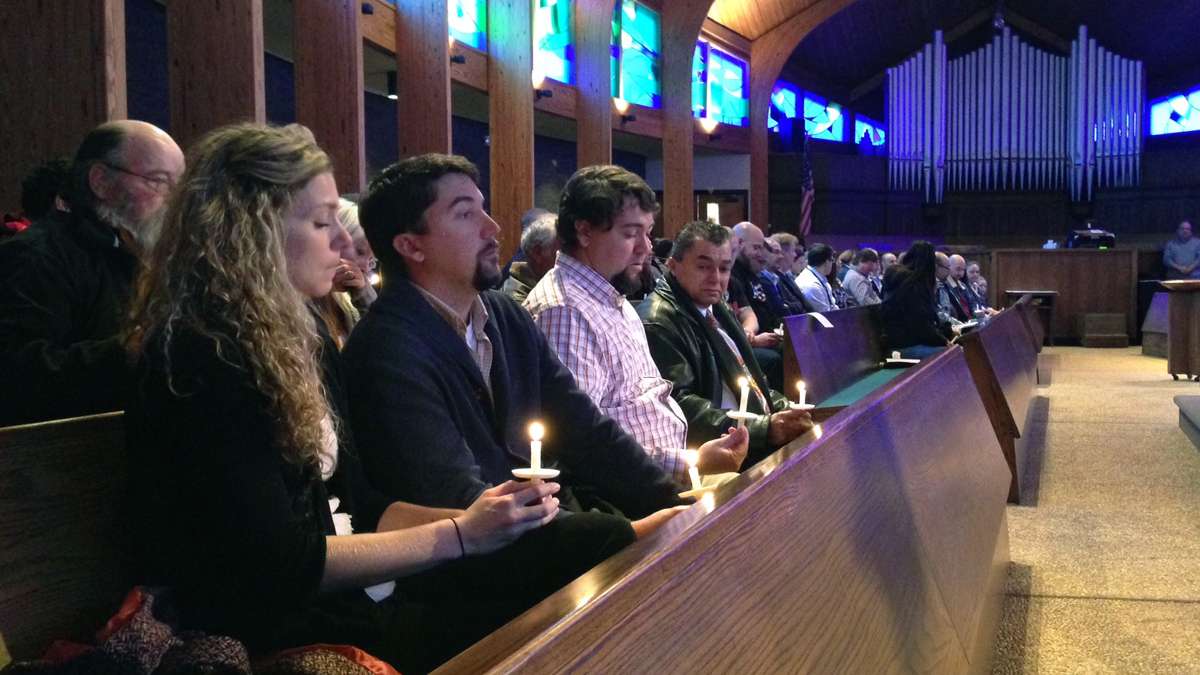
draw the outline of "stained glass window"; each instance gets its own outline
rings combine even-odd
[[[771,95],[771,104],[768,114],[768,130],[778,133],[780,121],[784,119],[795,119],[797,112],[797,91],[788,84],[778,81]]]
[[[479,50],[486,51],[487,47],[487,39],[486,35],[487,27],[486,0],[448,0],[449,33],[455,40]]]
[[[1151,104],[1150,113],[1150,135],[1159,135],[1200,131],[1200,88],[1198,88],[1186,94],[1181,93],[1166,97]]]
[[[654,108],[661,108],[661,88],[659,76],[661,52],[659,14],[634,0],[620,0],[615,7],[613,23],[613,35],[611,51],[612,94],[631,103]]]
[[[573,82],[572,62],[574,58],[571,39],[571,3],[567,0],[532,0],[534,15],[534,71],[544,76],[568,84]]]
[[[862,144],[865,135],[868,141],[872,146],[885,146],[886,134],[881,124],[861,114],[856,114],[855,119],[855,126],[854,139],[856,144]]]
[[[724,124],[739,126],[748,126],[749,104],[747,97],[747,66],[745,62],[703,42],[699,42],[694,52],[692,78],[692,107],[694,117],[713,119]]]
[[[844,119],[840,105],[822,100],[810,95],[805,95],[803,101],[803,113],[805,120],[805,131],[811,138],[835,141],[840,142],[844,140]]]

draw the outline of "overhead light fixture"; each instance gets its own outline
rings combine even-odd
[[[448,43],[449,61],[453,64],[466,64],[466,58],[465,54],[459,53],[455,53],[456,40],[453,36],[449,36]]]
[[[718,120],[711,118],[705,117],[699,119],[699,123],[705,134],[707,134],[710,141],[714,141],[720,138],[720,134],[714,132],[716,131],[720,124]]]
[[[397,89],[397,71],[389,71],[386,73],[387,79],[387,98],[391,100],[398,100]]]
[[[531,79],[535,92],[535,102],[543,98],[549,98],[553,97],[553,91],[549,89],[543,88],[546,78],[545,74],[539,69],[535,68],[531,73]]]
[[[636,121],[636,115],[627,112],[629,111],[630,105],[628,101],[619,97],[613,97],[613,104],[620,117],[621,123],[623,125],[628,122]]]

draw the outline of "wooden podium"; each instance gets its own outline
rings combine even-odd
[[[1200,376],[1200,280],[1174,280],[1161,282],[1163,287],[1169,292],[1168,317],[1168,371],[1176,380],[1181,374],[1190,377]]]

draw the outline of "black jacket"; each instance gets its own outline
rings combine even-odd
[[[676,484],[615,421],[603,416],[555,355],[527,312],[499,292],[485,291],[480,295],[489,315],[486,332],[492,343],[491,396],[464,341],[407,279],[390,280],[371,310],[357,326],[343,352],[353,428],[371,481],[393,498],[430,506],[466,508],[486,487],[511,479],[511,469],[529,466],[528,423],[539,418],[548,428],[543,450],[548,465],[562,469],[561,485],[594,495],[635,519],[678,502]]]
[[[122,407],[128,374],[118,335],[125,317],[138,265],[136,258],[118,246],[115,231],[84,210],[69,213],[57,212],[23,233],[0,244],[0,374],[0,426],[117,410]]]
[[[680,405],[688,420],[688,444],[697,444],[719,437],[732,423],[722,408],[722,384],[738,393],[737,379],[740,375],[740,368],[724,341],[706,322],[686,292],[680,287],[672,274],[668,274],[639,307],[651,354],[662,376],[673,383],[672,395]],[[762,391],[769,392],[770,413],[778,411],[789,405],[784,395],[771,390],[738,321],[727,306],[722,303],[711,307],[719,323],[736,344],[752,376]],[[775,450],[767,444],[768,419],[764,417],[748,424],[751,462]],[[751,396],[748,404],[751,412],[762,413],[756,397]]]
[[[760,333],[772,331],[781,324],[782,320],[780,316],[773,307],[771,295],[773,290],[767,287],[767,282],[759,275],[752,272],[747,263],[739,256],[731,271],[731,278],[737,280],[758,320]]]
[[[889,349],[898,350],[916,345],[945,346],[949,335],[939,322],[934,288],[921,285],[915,282],[910,271],[901,265],[893,265],[884,276],[881,312],[885,341]]]

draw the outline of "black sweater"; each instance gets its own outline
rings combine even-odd
[[[144,581],[174,587],[184,626],[237,637],[255,649],[277,648],[317,641],[340,641],[369,646],[382,640],[384,607],[375,605],[360,589],[317,596],[326,556],[325,536],[335,534],[327,503],[331,492],[342,501],[338,511],[352,514],[355,532],[373,531],[389,500],[369,488],[348,435],[342,430],[337,471],[325,484],[314,469],[299,467],[284,460],[274,439],[273,417],[232,341],[225,340],[220,358],[212,341],[193,332],[178,334],[170,351],[175,393],[168,391],[161,340],[152,340],[138,365],[125,420],[132,475],[130,523],[137,534]],[[343,405],[335,351],[328,341],[325,351],[326,382],[335,411]]]
[[[529,465],[529,421],[540,418],[548,428],[543,451],[547,464],[564,470],[559,482],[578,496],[587,492],[634,519],[679,502],[676,484],[617,423],[602,414],[555,355],[527,312],[505,295],[487,290],[480,296],[489,315],[486,332],[493,346],[490,391],[464,341],[409,281],[394,278],[356,328],[343,352],[353,428],[372,483],[394,499],[430,506],[465,508],[487,487],[511,479],[511,469]]]
[[[914,280],[911,271],[901,265],[894,265],[886,272],[883,284],[883,297],[881,311],[885,340],[889,349],[898,350],[917,345],[946,346],[949,334],[943,331],[938,319],[934,288],[921,285]]]

